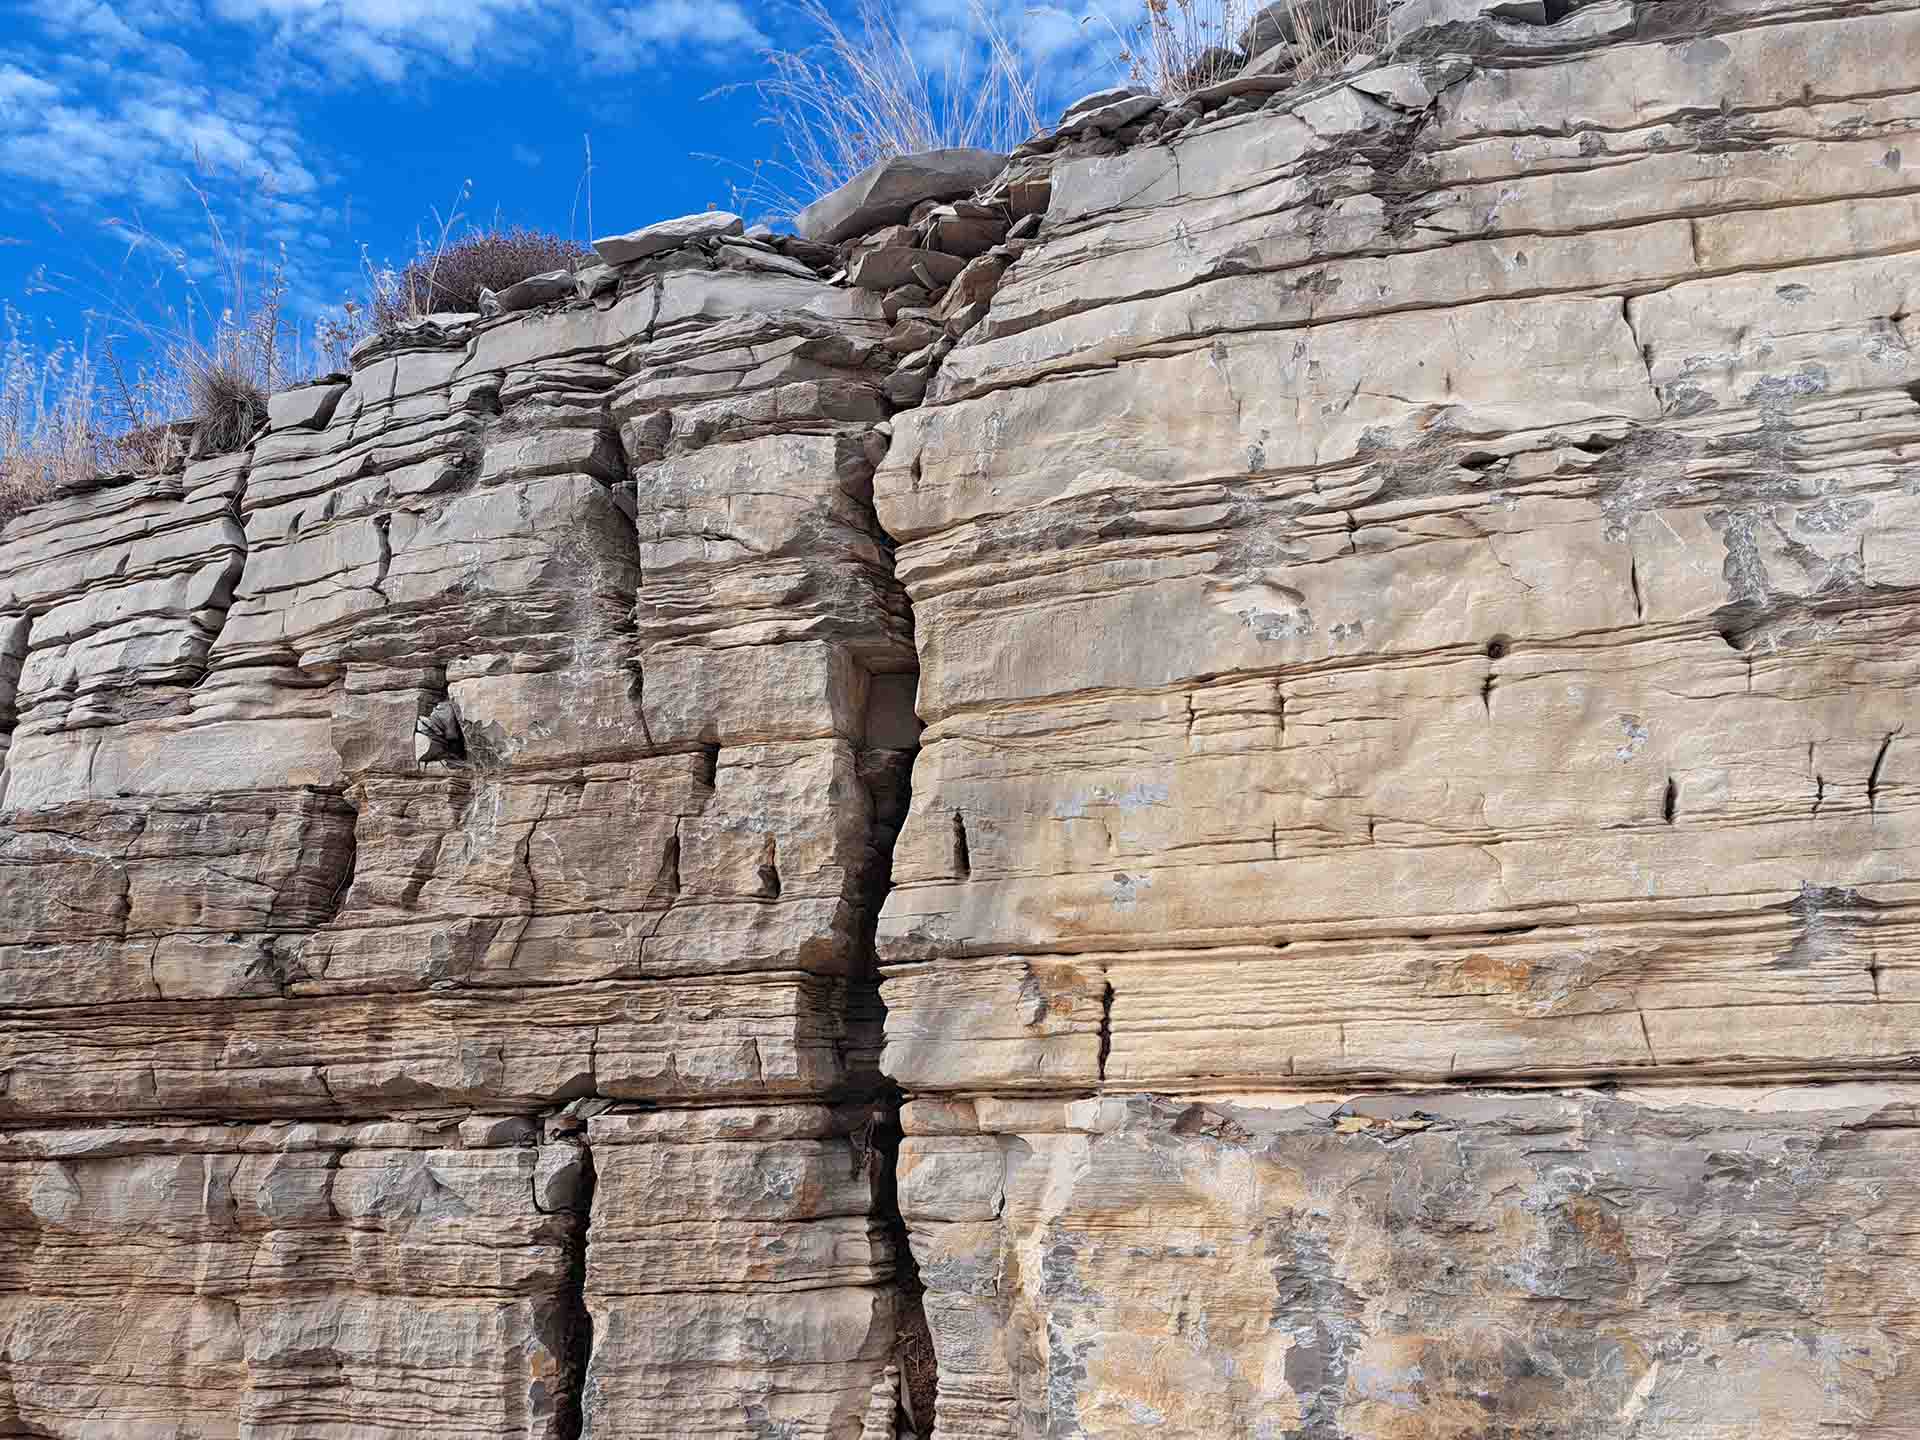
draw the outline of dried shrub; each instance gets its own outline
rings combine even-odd
[[[129,236],[129,259],[148,268],[133,289],[139,304],[122,303],[116,290],[100,308],[108,320],[104,377],[96,402],[98,459],[104,467],[150,474],[178,462],[182,452],[173,426],[189,418],[200,453],[220,453],[241,448],[265,419],[265,397],[324,368],[318,333],[308,334],[289,315],[290,263],[284,246],[262,247],[248,239],[255,218],[244,204],[226,221],[197,183],[186,181],[201,204],[205,236],[189,245],[157,235],[135,220],[111,222]],[[256,199],[270,203],[272,194],[264,189]]]
[[[99,443],[99,462],[102,470],[147,475],[162,473],[185,456],[187,447],[181,424],[143,424],[120,433],[106,435]]]
[[[267,394],[243,367],[230,358],[204,357],[194,366],[189,375],[195,426],[195,452],[201,454],[223,454],[242,448],[267,418]]]
[[[500,290],[530,276],[556,270],[574,271],[591,258],[591,250],[557,234],[523,226],[494,226],[484,230],[471,230],[455,239],[445,232],[432,247],[423,244],[413,260],[397,271],[371,273],[371,317],[375,328],[386,333],[402,322],[438,312],[477,312],[482,290]]]

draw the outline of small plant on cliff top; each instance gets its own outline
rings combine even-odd
[[[1125,31],[1102,16],[1120,44],[1117,61],[1130,83],[1174,100],[1234,75],[1254,56],[1239,49],[1243,38],[1251,39],[1256,51],[1284,37],[1293,49],[1293,78],[1303,81],[1337,72],[1357,55],[1387,51],[1385,19],[1392,0],[1280,0],[1276,5],[1254,0],[1143,0],[1143,13],[1135,25]],[[1267,38],[1249,34],[1250,27],[1263,16]]]
[[[463,183],[454,205],[446,214],[433,210],[434,229],[417,231],[414,257],[399,267],[376,265],[363,250],[362,265],[367,285],[367,299],[347,302],[345,323],[334,327],[336,348],[347,346],[371,332],[389,333],[403,323],[437,313],[470,313],[478,310],[482,290],[501,290],[533,275],[556,270],[574,271],[591,258],[591,250],[569,238],[526,226],[505,224],[496,216],[485,229],[471,225],[459,207],[471,196],[471,181]]]
[[[232,363],[211,359],[201,362],[190,375],[197,438],[203,453],[219,454],[241,449],[267,417],[267,395],[245,370]]]
[[[5,340],[0,345],[0,524],[51,494],[57,484],[91,474],[95,463],[95,436],[92,413],[95,390],[92,365],[86,345],[60,340],[43,349],[34,341],[30,321],[10,304],[4,306]]]
[[[473,230],[434,252],[421,254],[397,271],[389,272],[373,290],[372,311],[376,327],[388,332],[403,321],[438,312],[477,312],[482,290],[500,290],[530,276],[554,270],[575,270],[592,256],[589,250],[554,234],[520,226],[495,226],[485,230]]]
[[[817,39],[802,48],[763,51],[768,73],[761,80],[722,87],[715,95],[750,89],[761,104],[762,122],[778,134],[776,155],[750,167],[750,183],[735,187],[734,204],[773,218],[787,218],[880,159],[932,149],[966,147],[1006,150],[1041,131],[1038,79],[1031,63],[984,0],[968,0],[964,24],[943,65],[929,69],[909,30],[912,15],[887,0],[854,0],[849,18],[820,0],[797,0],[792,9]]]

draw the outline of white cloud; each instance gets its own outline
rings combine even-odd
[[[573,10],[575,35],[587,57],[612,70],[638,70],[659,64],[678,49],[694,50],[713,62],[745,56],[766,46],[768,39],[736,0],[646,0],[604,10],[587,3]]]
[[[187,202],[191,185],[218,186],[239,182],[264,188],[284,201],[312,194],[321,182],[302,159],[297,130],[290,120],[246,95],[132,72],[121,75],[117,94],[100,94],[58,77],[9,67],[0,72],[0,173],[39,184],[74,201],[103,202],[130,198],[142,204],[165,207]]]
[[[341,80],[365,72],[390,83],[403,81],[414,67],[442,63],[466,69],[481,63],[489,50],[515,48],[514,25],[540,26],[551,7],[540,0],[209,0],[209,14],[215,19],[269,33],[274,47]]]
[[[13,65],[0,66],[0,126],[26,122],[32,107],[45,106],[59,95],[59,87],[44,78],[29,73]]]

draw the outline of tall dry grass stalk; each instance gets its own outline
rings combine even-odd
[[[733,186],[735,205],[772,219],[788,218],[876,161],[896,155],[949,147],[1008,149],[1041,130],[1039,84],[1032,69],[985,0],[969,0],[967,26],[960,46],[943,64],[929,69],[917,52],[895,6],[885,0],[856,0],[847,20],[821,0],[796,0],[793,9],[818,38],[799,50],[772,49],[762,54],[769,73],[761,80],[723,87],[715,95],[750,89],[759,101],[761,120],[779,135],[775,158],[749,166],[750,180]]]
[[[1258,0],[1143,0],[1143,13],[1132,27],[1124,30],[1102,17],[1118,43],[1118,64],[1130,83],[1174,101],[1233,75],[1253,56],[1240,51],[1240,40],[1269,5]],[[1385,55],[1389,47],[1386,19],[1392,0],[1285,0],[1265,24],[1294,48],[1294,76],[1302,82],[1337,72],[1360,54]]]
[[[225,223],[203,190],[188,180],[200,207],[206,242],[197,251],[159,236],[136,218],[108,222],[128,238],[123,278],[136,260],[146,262],[146,273],[130,295],[125,284],[108,291],[99,310],[108,328],[104,348],[106,431],[115,434],[152,434],[173,421],[193,417],[205,434],[205,445],[215,450],[236,448],[264,410],[264,396],[325,369],[329,357],[318,327],[304,327],[289,313],[289,258],[283,246],[263,247],[249,242],[244,211],[236,224]]]
[[[1297,76],[1303,80],[1334,74],[1363,54],[1385,60],[1393,51],[1388,19],[1394,0],[1288,0],[1288,11],[1293,27],[1292,43],[1299,53]]]
[[[1142,17],[1128,30],[1122,31],[1106,20],[1120,44],[1118,62],[1130,84],[1173,100],[1234,74],[1243,62],[1235,49],[1237,40],[1260,6],[1245,0],[1144,0]]]
[[[90,477],[98,462],[98,433],[94,422],[98,392],[93,361],[86,344],[62,339],[43,345],[34,336],[31,321],[9,303],[0,308],[6,333],[0,344],[0,524],[51,494],[56,486]]]
[[[254,244],[244,196],[231,219],[223,216],[202,186],[188,177],[203,231],[190,246],[158,233],[137,216],[107,222],[126,242],[118,269],[79,288],[40,269],[31,288],[59,293],[85,306],[90,328],[84,341],[41,341],[28,318],[10,304],[4,308],[5,337],[0,344],[0,518],[101,470],[153,472],[181,459],[181,422],[192,421],[195,446],[205,454],[241,448],[265,419],[267,397],[279,389],[346,366],[350,351],[362,338],[438,310],[472,310],[482,287],[497,289],[544,270],[574,266],[589,253],[582,246],[542,231],[506,226],[496,217],[485,230],[471,226],[462,208],[471,195],[471,182],[463,182],[454,205],[416,233],[414,255],[401,266],[375,265],[362,247],[364,294],[304,323],[292,301],[292,265],[284,247]],[[262,186],[254,213],[265,214],[272,193]]]
[[[34,286],[84,304],[89,327],[84,341],[41,340],[20,310],[7,304],[0,367],[0,513],[13,513],[64,484],[77,483],[102,470],[154,471],[178,459],[174,422],[194,421],[207,451],[238,448],[264,418],[265,395],[317,373],[327,362],[317,329],[300,326],[289,313],[288,257],[283,248],[251,244],[245,223],[226,222],[203,189],[187,180],[199,205],[205,239],[191,247],[163,238],[136,216],[107,222],[126,242],[119,268],[79,287],[39,271]]]

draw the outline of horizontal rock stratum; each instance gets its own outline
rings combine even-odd
[[[151,1440],[681,1440],[1547,1440],[1893,1440],[1920,1432],[1913,1250],[1920,1168],[1920,712],[1920,7],[1610,0],[1579,6],[1417,0],[1392,16],[1397,53],[1335,79],[1291,78],[1270,54],[1194,98],[1025,144],[968,197],[950,167],[821,243],[689,216],[487,316],[436,316],[362,348],[350,373],[286,394],[246,450],[65,492],[0,531],[0,1435]]]

